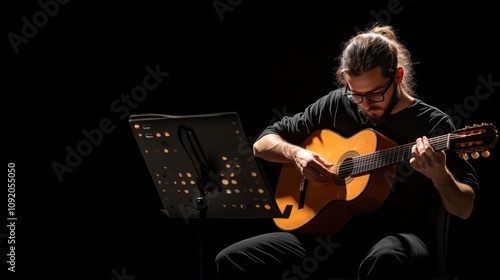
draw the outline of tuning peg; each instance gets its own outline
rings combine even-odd
[[[461,154],[462,159],[466,160],[466,162],[469,158],[468,154],[464,152],[464,153]]]
[[[490,156],[490,152],[487,150],[483,150],[485,151],[482,151],[481,155],[486,158]]]
[[[479,157],[479,153],[476,151],[474,151],[471,155],[473,159],[478,159]]]

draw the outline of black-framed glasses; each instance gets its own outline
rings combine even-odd
[[[372,92],[360,94],[358,93],[353,93],[349,88],[349,87],[347,83],[346,85],[344,93],[348,98],[357,104],[359,104],[363,102],[363,98],[367,98],[369,101],[374,102],[380,102],[384,101],[384,97],[385,93],[389,90],[394,81],[394,76],[393,76],[384,90],[380,92]]]

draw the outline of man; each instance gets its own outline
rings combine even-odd
[[[339,169],[322,154],[303,147],[303,142],[317,131],[329,130],[345,138],[353,137],[363,129],[372,129],[398,144],[414,143],[410,146],[409,160],[400,162],[397,167],[386,198],[375,210],[355,215],[339,230],[331,234],[321,233],[323,240],[313,233],[288,230],[264,234],[246,239],[229,246],[220,252],[216,258],[220,279],[317,279],[331,275],[356,277],[360,279],[428,279],[435,270],[436,250],[435,232],[428,217],[439,202],[451,214],[466,220],[471,214],[478,185],[474,169],[454,152],[445,149],[435,150],[428,139],[455,131],[451,118],[440,110],[421,101],[414,92],[414,76],[410,53],[400,42],[393,27],[376,25],[366,32],[357,34],[349,40],[339,58],[339,65],[335,72],[337,81],[342,87],[327,94],[305,108],[303,112],[284,118],[265,129],[253,145],[254,155],[268,161],[293,165],[304,179],[321,184],[338,180]],[[321,248],[328,253],[327,258],[317,253]],[[330,149],[343,149],[333,144]]]

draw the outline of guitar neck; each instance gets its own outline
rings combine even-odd
[[[411,149],[416,142],[406,144],[374,152],[369,154],[353,157],[353,164],[352,175],[358,175],[377,169],[401,162],[412,158]],[[449,141],[450,133],[429,139],[429,142],[435,151],[439,151],[449,149]]]

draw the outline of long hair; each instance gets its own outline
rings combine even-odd
[[[414,90],[415,86],[413,64],[410,53],[407,49],[398,39],[393,26],[381,25],[376,24],[366,31],[359,33],[351,38],[344,44],[344,48],[338,59],[339,65],[335,72],[335,77],[338,84],[346,86],[345,74],[356,76],[380,66],[382,70],[382,73],[385,78],[395,77],[398,66],[404,69],[403,81],[399,86],[399,91],[404,92],[412,96],[417,96]]]

